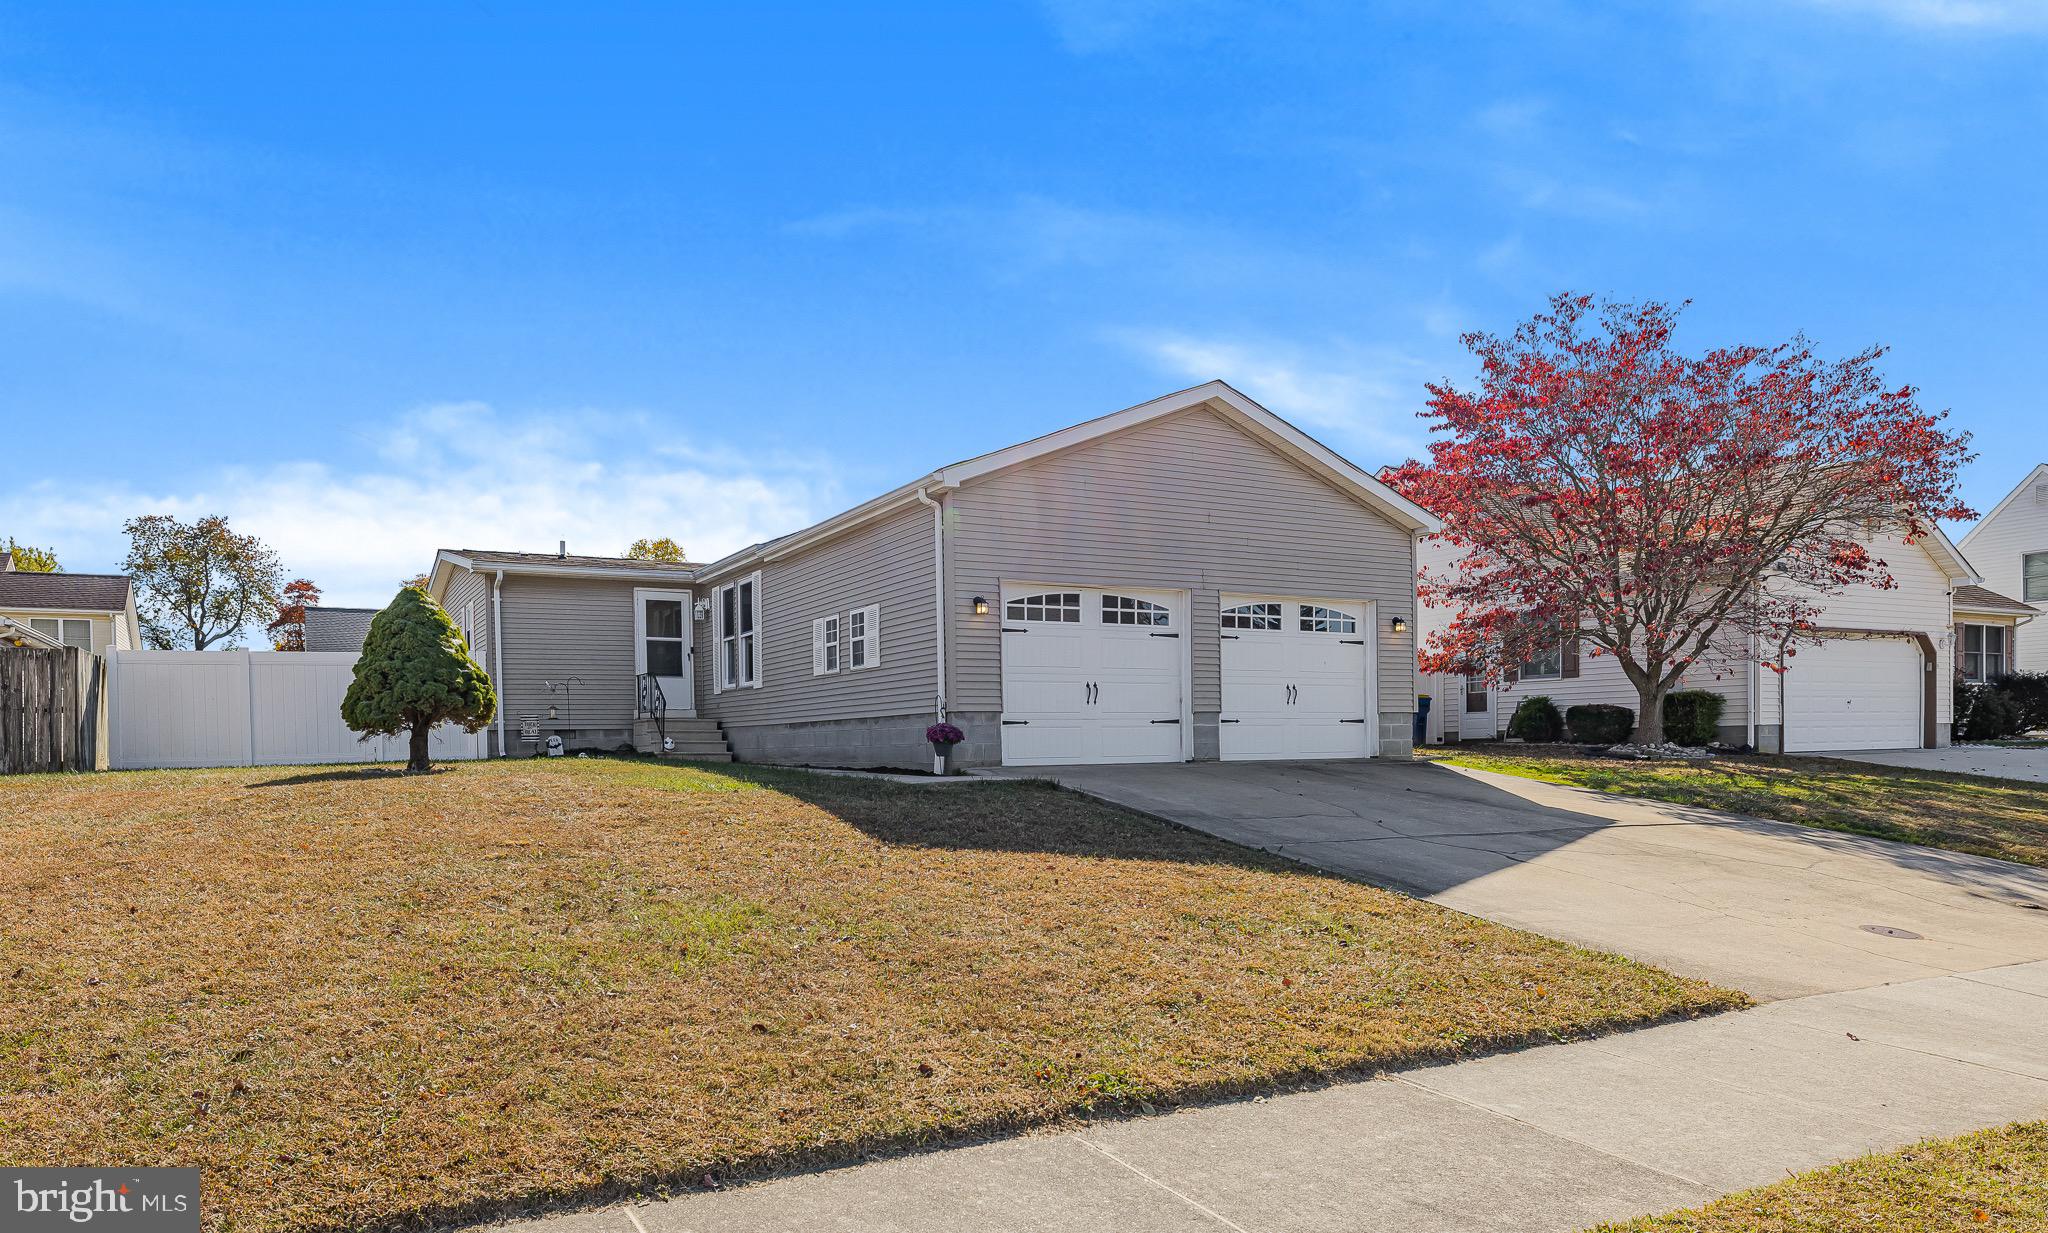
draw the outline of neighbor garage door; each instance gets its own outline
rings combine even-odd
[[[1225,595],[1220,616],[1222,708],[1219,730],[1219,754],[1226,760],[1365,757],[1372,750],[1368,702],[1369,625],[1364,605],[1344,601]]]
[[[1917,642],[1899,638],[1837,639],[1797,651],[1785,678],[1785,748],[1788,752],[1917,748],[1922,742],[1923,663]]]
[[[1004,587],[1002,604],[1003,761],[1007,765],[1176,761],[1182,758],[1186,607],[1181,593],[1138,589],[1029,586]]]

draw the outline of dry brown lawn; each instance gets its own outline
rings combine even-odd
[[[783,772],[576,759],[467,764],[413,779],[382,770],[249,769],[13,778],[0,785],[0,1153],[8,1164],[201,1165],[211,1229],[276,1230],[408,1227],[747,1174],[1314,1079],[1731,1007],[1742,996],[1330,877],[1031,784],[917,788]]]
[[[2048,1122],[2033,1122],[1992,1129],[1954,1139],[1928,1141],[1896,1152],[1882,1153],[1796,1176],[1769,1186],[1728,1196],[1704,1207],[1639,1220],[1601,1225],[1591,1233],[1959,1233],[1970,1230],[2038,1231],[2048,1227]]]

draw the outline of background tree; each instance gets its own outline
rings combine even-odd
[[[1448,629],[1431,635],[1420,660],[1424,671],[1463,673],[1494,680],[1569,638],[1616,659],[1639,695],[1637,741],[1662,740],[1662,701],[1691,663],[1742,657],[1752,636],[1777,672],[1802,643],[1817,642],[1814,620],[1825,597],[1852,585],[1896,586],[1887,566],[1863,542],[1879,529],[1913,540],[1932,532],[1932,520],[1973,518],[1955,493],[1969,438],[1942,431],[1943,414],[1923,412],[1911,387],[1887,387],[1876,369],[1881,347],[1833,363],[1817,359],[1803,337],[1775,347],[1738,346],[1687,357],[1670,345],[1679,310],[1654,302],[1594,306],[1588,297],[1561,296],[1508,337],[1471,333],[1463,341],[1482,363],[1477,391],[1432,384],[1426,418],[1434,421],[1429,463],[1410,460],[1387,477],[1446,523],[1445,537],[1463,553],[1447,575],[1425,574],[1422,595],[1455,613]]]
[[[61,568],[53,549],[44,549],[22,544],[10,536],[1,552],[9,553],[12,557],[13,567],[16,571],[48,573],[60,572]]]
[[[340,710],[346,725],[365,736],[409,733],[408,773],[429,771],[429,736],[434,725],[453,722],[472,734],[493,721],[497,704],[492,681],[470,656],[460,632],[444,611],[423,589],[407,586],[374,617]]]
[[[680,564],[687,560],[682,547],[669,537],[636,539],[623,554],[628,558]]]
[[[284,586],[277,603],[276,617],[266,628],[272,636],[274,649],[281,652],[304,652],[306,608],[318,606],[323,591],[308,579],[297,579]]]
[[[236,647],[244,628],[267,619],[276,611],[282,570],[276,554],[255,537],[233,533],[225,517],[207,516],[187,525],[168,515],[147,515],[123,524],[132,546],[121,568],[135,578],[139,612],[147,639],[157,649]]]
[[[429,574],[421,573],[408,578],[401,581],[401,587],[408,587],[426,590],[428,586]]]

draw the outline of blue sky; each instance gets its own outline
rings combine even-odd
[[[1688,342],[1777,341],[1802,328],[1831,354],[1890,343],[1888,370],[1977,436],[1966,496],[1985,510],[2048,451],[2036,379],[2048,299],[2048,3],[1989,0],[1789,0],[1767,3],[1059,3],[895,6],[0,6],[0,534],[56,546],[70,569],[110,569],[129,515],[225,511],[344,603],[379,604],[440,545],[617,551],[637,535],[670,533],[705,558],[829,513],[936,466],[1212,377],[1224,377],[1368,466],[1415,451],[1423,381],[1468,372],[1458,332],[1509,327],[1558,289],[1690,300]]]

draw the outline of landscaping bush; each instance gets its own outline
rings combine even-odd
[[[1580,704],[1568,708],[1565,714],[1571,740],[1578,743],[1597,744],[1615,744],[1627,741],[1633,733],[1635,725],[1635,712],[1630,707],[1608,704]]]
[[[2048,730],[2048,672],[2017,672],[1996,677],[1994,683],[1998,689],[2012,698],[2019,705],[2022,715],[2022,732]]]
[[[2011,738],[2024,732],[2028,726],[2025,706],[2015,694],[1998,686],[1960,681],[1956,684],[1953,729],[1955,738],[1966,741],[1987,741]]]
[[[1726,704],[1725,698],[1718,693],[1706,690],[1679,690],[1666,695],[1663,707],[1663,722],[1665,739],[1676,744],[1691,746],[1706,746],[1718,738],[1719,723]]]
[[[1546,695],[1535,695],[1521,701],[1511,717],[1508,728],[1509,735],[1530,742],[1547,743],[1559,740],[1564,730],[1563,718],[1551,698]]]

